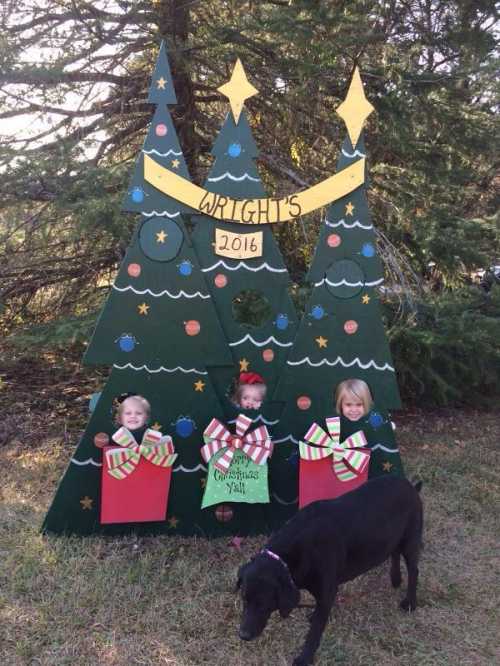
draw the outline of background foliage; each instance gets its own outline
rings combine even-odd
[[[160,38],[167,39],[179,103],[171,111],[194,182],[201,182],[210,162],[209,152],[228,106],[215,91],[228,78],[237,55],[261,94],[248,101],[253,133],[262,152],[258,162],[269,191],[281,196],[332,174],[345,127],[333,111],[343,98],[354,64],[360,64],[367,95],[378,111],[369,120],[366,134],[371,178],[370,203],[387,272],[387,319],[404,397],[461,403],[498,390],[492,377],[500,368],[498,286],[487,297],[472,284],[475,270],[500,262],[500,232],[497,213],[498,180],[495,176],[497,153],[498,60],[495,3],[487,0],[348,0],[276,0],[269,2],[158,0],[95,0],[4,0],[0,9],[0,277],[1,327],[10,340],[29,344],[34,352],[41,345],[69,344],[87,338],[127,246],[135,219],[120,212],[121,200],[153,110],[145,101]],[[301,303],[304,294],[303,277],[316,242],[320,217],[319,212],[276,231]]]

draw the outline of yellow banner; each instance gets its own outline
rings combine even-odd
[[[233,199],[227,196],[209,192],[163,167],[145,153],[144,158],[144,177],[146,181],[165,194],[197,210],[201,213],[217,219],[247,224],[266,224],[293,220],[320,207],[324,206],[350,193],[364,183],[365,167],[365,158],[361,159],[334,175],[304,191],[282,198]]]

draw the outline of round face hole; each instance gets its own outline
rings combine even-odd
[[[254,328],[262,326],[271,318],[272,310],[268,300],[259,292],[255,290],[243,290],[234,297],[232,303],[232,311],[234,320],[238,323],[245,326]]]

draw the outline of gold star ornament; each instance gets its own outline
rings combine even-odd
[[[319,336],[319,337],[315,339],[317,343],[319,348],[326,348],[328,343],[328,339],[326,339],[321,336]]]
[[[196,392],[203,392],[205,385],[205,383],[201,380],[199,380],[194,383],[194,388]]]
[[[241,358],[239,362],[240,366],[240,372],[244,372],[248,371],[249,364],[250,364],[248,360],[244,358],[242,360]]]
[[[258,90],[248,81],[242,64],[240,59],[238,58],[235,65],[231,78],[227,83],[219,87],[218,91],[229,99],[230,104],[235,124],[238,124],[241,112],[246,99],[258,94]]]
[[[137,306],[139,314],[142,315],[148,315],[148,310],[151,307],[144,302],[141,304],[140,304]]]
[[[168,520],[169,526],[169,527],[175,529],[179,523],[179,520],[174,516],[173,516]]]
[[[180,162],[178,159],[173,159],[171,163],[172,167],[176,169],[179,168]]]
[[[156,233],[157,242],[160,243],[165,243],[165,239],[167,238],[167,235],[164,230],[161,230],[161,232]]]
[[[346,215],[348,215],[352,216],[355,209],[355,207],[350,200],[346,206],[345,205],[346,211]]]
[[[366,294],[362,296],[362,303],[364,304],[368,304],[370,301],[370,296]]]
[[[353,148],[355,148],[367,117],[374,111],[374,108],[365,96],[363,86],[358,67],[356,66],[346,97],[336,110],[337,114],[344,120]]]
[[[166,79],[165,80],[163,76],[161,78],[157,80],[157,89],[165,89],[165,86],[167,82]]]
[[[387,461],[382,464],[382,466],[383,470],[389,472],[393,466],[390,462]]]
[[[81,507],[82,505],[82,510],[91,510],[92,508],[93,503],[93,499],[87,496],[84,496],[80,501]]]

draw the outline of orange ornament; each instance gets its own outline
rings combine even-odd
[[[136,263],[132,263],[128,265],[127,270],[128,274],[132,277],[138,277],[141,273],[141,266]]]
[[[98,432],[94,437],[94,443],[97,448],[102,448],[108,445],[110,441],[109,435],[103,432]]]
[[[344,324],[344,331],[348,334],[350,335],[356,333],[356,332],[358,328],[358,324],[356,321],[352,320],[347,320]]]
[[[273,361],[274,357],[274,352],[272,349],[268,348],[269,349],[265,349],[262,353],[262,356],[264,361],[269,362]]]
[[[307,396],[300,396],[297,400],[297,407],[301,410],[306,410],[310,408],[311,404],[311,399]]]
[[[214,281],[216,287],[221,288],[225,287],[227,285],[228,281],[227,276],[224,274],[220,273],[215,276]]]
[[[199,321],[195,320],[189,320],[186,322],[184,322],[185,330],[186,334],[190,336],[194,336],[199,334],[200,330],[200,325]]]
[[[337,234],[331,233],[327,238],[327,243],[329,247],[337,247],[341,244],[342,240],[340,236]]]

